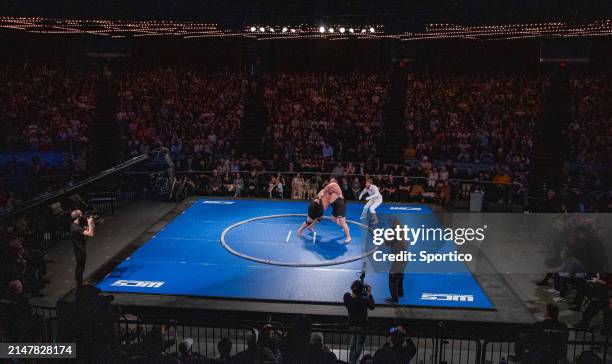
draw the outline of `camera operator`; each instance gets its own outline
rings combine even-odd
[[[368,310],[374,310],[375,304],[371,291],[371,286],[364,284],[362,280],[355,280],[351,286],[351,292],[345,293],[343,300],[348,312],[348,325],[353,334],[351,338],[349,353],[349,363],[355,364],[360,357],[365,341],[368,316]]]
[[[71,212],[71,217],[72,221],[70,229],[71,240],[72,240],[76,260],[75,277],[78,289],[83,286],[83,274],[85,269],[86,259],[86,251],[85,236],[92,237],[94,236],[95,225],[93,216],[88,216],[86,220],[86,228],[83,223],[83,212],[80,210],[75,210]]]

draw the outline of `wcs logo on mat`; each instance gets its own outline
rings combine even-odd
[[[218,200],[220,201],[212,200],[202,201],[203,204],[216,204],[227,205],[234,204],[234,201],[224,201]]]
[[[158,288],[162,286],[166,282],[156,281],[148,281],[126,280],[117,280],[111,284],[111,286],[122,287],[126,287],[149,288]]]
[[[411,211],[420,211],[423,209],[420,207],[415,207],[397,206],[393,206],[388,209],[393,210]]]
[[[474,300],[473,295],[448,294],[447,294],[422,293],[421,300],[434,301],[443,301],[464,302],[473,302]]]

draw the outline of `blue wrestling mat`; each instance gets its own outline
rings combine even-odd
[[[343,295],[365,268],[366,274],[365,282],[372,286],[375,301],[382,304],[389,295],[388,273],[372,264],[372,252],[380,248],[371,244],[371,230],[364,221],[359,220],[363,205],[359,203],[347,203],[347,217],[353,240],[351,244],[344,244],[344,235],[340,227],[327,218],[316,225],[316,236],[307,230],[302,237],[297,236],[297,229],[305,219],[308,202],[298,201],[199,199],[166,226],[119,265],[96,285],[103,291],[114,292],[261,300],[336,303],[341,303]],[[417,306],[489,309],[494,308],[475,278],[463,262],[426,263],[412,262],[407,265],[404,282],[404,295],[399,304]],[[378,208],[379,216],[389,215],[400,216],[402,222],[417,225],[439,223],[430,209],[423,205],[397,205],[386,203]],[[457,250],[452,242],[440,242],[435,248],[439,253]],[[416,253],[424,247],[415,245]],[[331,213],[331,208],[326,211],[326,217]]]

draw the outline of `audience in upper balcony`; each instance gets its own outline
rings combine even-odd
[[[542,111],[542,96],[547,80],[540,77],[514,76],[490,76],[469,74],[461,75],[452,75],[428,73],[418,73],[409,79],[405,113],[406,122],[405,126],[408,139],[405,157],[411,159],[426,156],[436,159],[450,159],[463,162],[499,163],[513,167],[530,162],[534,128]]]
[[[385,104],[389,96],[387,75],[354,73],[343,75],[309,74],[282,74],[264,77],[265,86],[264,97],[269,115],[270,123],[265,132],[263,145],[268,153],[265,157],[270,158],[273,154],[286,155],[293,160],[304,158],[322,158],[327,161],[336,160],[357,160],[375,155],[377,143],[383,139],[383,113]]]
[[[526,204],[528,172],[532,154],[534,128],[542,113],[542,95],[548,84],[547,77],[475,74],[451,75],[419,71],[409,78],[405,114],[406,145],[404,159],[418,162],[413,166],[385,166],[376,162],[376,147],[385,140],[383,124],[390,91],[388,74],[279,74],[263,76],[263,95],[270,122],[263,136],[264,155],[240,156],[236,153],[240,127],[245,116],[245,103],[249,86],[245,76],[228,72],[206,73],[198,70],[167,69],[129,70],[117,74],[120,86],[119,103],[116,118],[121,130],[123,159],[163,146],[170,150],[178,170],[195,171],[188,181],[200,192],[234,196],[309,197],[325,180],[305,173],[303,185],[299,177],[294,183],[295,173],[324,172],[347,177],[345,191],[349,197],[355,183],[350,174],[383,175],[384,193],[389,200],[433,200],[449,206],[449,196],[467,198],[471,191],[484,188],[486,182],[495,182],[497,189],[489,189],[488,198],[492,201]],[[64,150],[77,160],[84,159],[94,107],[96,72],[84,70],[68,70],[58,67],[25,65],[21,66],[0,66],[1,98],[7,101],[0,104],[0,145],[9,151],[30,150],[35,151]],[[609,192],[611,181],[609,169],[611,114],[608,99],[612,91],[607,75],[575,75],[570,82],[570,162],[585,165],[579,168],[563,168],[563,185],[555,191],[560,208],[572,212],[609,211],[612,205]],[[35,157],[28,167],[19,171],[9,162],[1,166],[0,213],[12,210],[22,201],[57,188],[73,178],[79,167],[77,161],[51,168]],[[289,171],[275,177],[256,175],[265,171]],[[425,178],[408,184],[402,182],[404,176]],[[217,174],[210,178],[196,172],[215,170]],[[19,177],[28,177],[29,184],[19,184]],[[255,178],[243,171],[257,170]],[[460,162],[480,162],[465,167]],[[44,177],[64,173],[62,178]],[[441,166],[440,160],[453,161]],[[361,162],[353,165],[345,161]]]
[[[238,74],[224,72],[209,74],[191,70],[160,69],[152,71],[127,72],[120,77],[120,105],[116,116],[122,132],[124,158],[142,154],[160,146],[168,147],[175,160],[179,169],[201,169],[211,157],[221,155],[230,155],[235,149],[244,112],[244,105],[247,83],[246,79]]]
[[[54,150],[70,151],[72,155],[79,155],[84,152],[88,142],[88,125],[91,119],[95,100],[94,86],[96,78],[95,73],[66,68],[39,66],[25,64],[21,66],[0,66],[0,100],[0,121],[2,125],[0,133],[0,144],[4,150],[17,151],[35,151],[42,152]]]
[[[570,162],[589,165],[609,166],[612,161],[612,147],[610,141],[612,133],[612,106],[609,101],[612,96],[612,80],[609,74],[574,76],[570,81],[570,103],[569,107],[570,119],[568,134],[570,141]]]

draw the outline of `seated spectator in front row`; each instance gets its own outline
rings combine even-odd
[[[294,318],[291,327],[286,334],[282,343],[281,344],[281,350],[284,363],[289,364],[296,364],[301,362],[304,357],[308,357],[311,349],[311,320],[305,315],[299,315]]]
[[[7,293],[3,299],[0,299],[0,327],[4,333],[16,342],[40,342],[42,335],[44,326],[42,317],[33,313],[32,307],[27,299],[24,295],[22,282],[18,280],[13,280],[8,284]]]
[[[612,274],[608,273],[597,273],[593,279],[580,281],[576,286],[576,294],[573,302],[574,306],[569,307],[570,310],[575,311],[581,311],[582,305],[585,297],[589,297],[591,301],[596,300],[606,300],[609,298],[612,291]]]
[[[568,284],[577,281],[582,281],[586,279],[587,274],[585,273],[585,269],[582,263],[577,259],[569,248],[564,248],[561,253],[561,256],[563,260],[562,266],[558,270],[558,272],[555,276],[555,290],[559,291],[559,297],[565,298]]]
[[[279,348],[271,348],[271,341],[271,334],[264,331],[260,339],[258,330],[253,330],[247,338],[247,349],[237,354],[233,357],[231,362],[237,364],[245,364],[265,362],[276,363],[281,363],[281,360],[279,352],[274,350]],[[263,334],[268,337],[264,339]],[[267,328],[263,329],[267,331]]]
[[[586,277],[585,269],[582,263],[577,259],[569,248],[565,247],[561,250],[561,256],[562,262],[560,267],[556,269],[556,273],[548,273],[543,280],[537,282],[537,285],[544,286],[548,284],[548,280],[552,277],[554,278],[554,290],[558,291],[560,299],[564,300],[567,289],[567,286],[570,282],[575,284],[579,281],[583,281]]]
[[[601,330],[602,334],[608,334],[612,328],[612,275],[607,273],[599,273],[593,281],[589,281],[582,289],[579,289],[576,300],[578,301],[577,306],[569,309],[575,310],[579,309],[585,295],[590,296],[590,301],[586,308],[580,321],[573,326],[576,328],[589,328],[591,321],[599,311],[603,311],[604,326]]]
[[[153,330],[146,334],[143,340],[142,347],[142,355],[132,357],[129,363],[136,364],[146,364],[150,363],[163,364],[179,364],[181,363],[177,358],[167,354],[165,351],[169,343],[165,341],[160,327],[154,327]]]
[[[217,362],[229,362],[231,359],[232,342],[229,338],[225,337],[227,338],[223,338],[217,343],[217,348],[219,352],[219,357],[217,358]]]
[[[544,320],[533,324],[531,330],[525,333],[519,334],[519,340],[515,346],[516,358],[520,360],[529,356],[530,359],[539,358],[537,361],[541,363],[556,363],[566,356],[566,348],[569,332],[566,324],[559,321],[559,307],[553,304],[547,304]]]
[[[207,363],[207,359],[196,352],[193,352],[193,338],[186,338],[180,342],[178,347],[179,353],[179,359],[182,364],[202,364]]]
[[[412,339],[406,336],[406,329],[402,326],[399,326],[391,328],[390,334],[383,348],[386,348],[392,351],[398,363],[407,364],[416,354],[417,348]]]
[[[322,333],[316,332],[311,334],[311,345],[309,358],[310,360],[308,362],[320,364],[333,364],[337,362],[337,357],[328,347],[324,345],[324,337]]]

